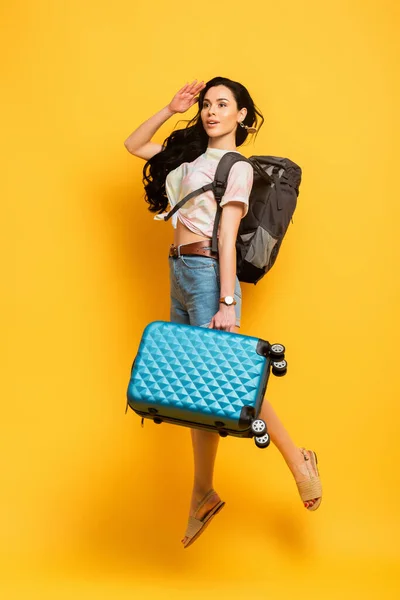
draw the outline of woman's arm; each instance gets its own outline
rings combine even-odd
[[[151,139],[165,121],[166,122],[173,114],[186,112],[197,100],[197,95],[205,86],[205,82],[196,83],[197,79],[191,84],[187,84],[180,89],[174,96],[169,104],[143,123],[135,130],[130,135],[125,141],[124,144],[128,151],[132,154],[147,161],[162,150],[162,145],[152,142]]]
[[[143,123],[134,131],[130,135],[125,141],[124,144],[128,151],[132,154],[143,159],[148,160],[162,150],[162,145],[150,141],[155,133],[156,133],[163,123],[176,113],[168,105],[162,109]]]
[[[220,297],[234,296],[236,277],[236,242],[237,234],[243,213],[243,202],[233,202],[228,203],[222,210],[218,243],[220,274]],[[228,306],[221,302],[219,311],[215,314],[210,324],[210,328],[221,329],[228,331],[234,332],[236,323],[235,309],[234,305]]]
[[[232,167],[228,178],[227,187],[220,204],[222,210],[218,242],[218,246],[220,269],[220,297],[234,296],[236,277],[236,240],[241,220],[247,213],[250,194],[253,182],[253,168],[249,162],[237,162]],[[221,302],[219,310],[214,316],[209,326],[234,332],[236,322],[234,305],[228,306]]]

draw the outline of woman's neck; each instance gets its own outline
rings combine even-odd
[[[217,149],[231,151],[237,151],[235,140],[235,135],[226,135],[228,136],[223,136],[215,138],[210,138],[209,136],[208,147],[210,149]]]

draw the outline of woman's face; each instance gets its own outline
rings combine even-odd
[[[246,107],[238,111],[237,103],[230,89],[222,85],[209,88],[205,94],[202,107],[200,107],[202,123],[207,135],[211,138],[215,138],[228,135],[235,132],[239,122],[243,120],[247,113]]]

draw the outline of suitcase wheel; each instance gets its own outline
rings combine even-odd
[[[265,448],[269,446],[270,442],[270,437],[268,433],[267,432],[264,436],[260,437],[255,437],[254,439],[255,445],[259,448]]]
[[[258,437],[261,437],[267,433],[267,427],[265,422],[261,419],[256,419],[252,421],[251,425],[251,429],[253,434]]]
[[[163,422],[162,418],[158,417],[154,417],[153,420],[155,424],[161,424]]]
[[[272,364],[272,373],[276,376],[284,376],[287,372],[287,364],[286,360],[281,360],[279,361],[273,361]]]
[[[274,344],[272,345],[271,345],[269,353],[272,358],[277,359],[282,359],[284,358],[285,348],[282,344]]]

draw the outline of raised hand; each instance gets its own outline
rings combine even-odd
[[[175,95],[168,106],[170,110],[176,113],[184,113],[196,103],[198,99],[197,95],[206,85],[204,81],[198,82],[195,79],[192,83],[188,83],[183,86]]]

